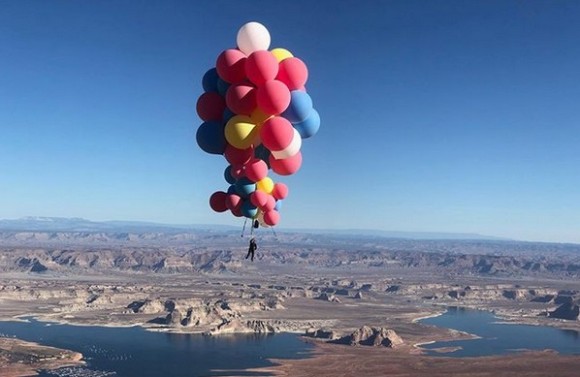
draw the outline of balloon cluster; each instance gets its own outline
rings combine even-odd
[[[203,77],[202,84],[205,92],[197,100],[197,113],[203,122],[197,131],[196,140],[201,149],[210,154],[223,155],[229,164],[225,169],[224,178],[230,185],[227,192],[219,191],[210,196],[210,207],[217,212],[231,211],[234,216],[257,219],[262,226],[275,226],[280,220],[279,210],[282,202],[288,194],[288,187],[281,182],[275,183],[268,175],[270,170],[279,175],[291,175],[298,171],[302,164],[301,141],[316,134],[320,125],[320,118],[305,87],[309,72],[303,61],[295,57],[287,49],[277,48],[270,50],[270,33],[261,23],[251,22],[241,27],[237,35],[237,48],[224,50],[217,58],[216,67],[208,70]]]

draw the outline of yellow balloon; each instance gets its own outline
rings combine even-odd
[[[283,48],[276,48],[270,51],[274,55],[278,62],[280,62],[283,60],[288,58],[293,57],[293,54],[289,51]]]
[[[268,115],[263,112],[258,108],[257,109],[253,111],[250,117],[253,120],[251,121],[257,125],[260,125],[272,117],[274,117],[272,115]]]
[[[272,192],[274,187],[274,183],[271,178],[267,177],[266,177],[256,183],[256,189],[264,192],[270,195]]]
[[[236,115],[227,122],[224,132],[227,142],[237,149],[247,149],[255,142],[256,138],[259,134],[259,128],[252,121],[250,117],[240,115]]]

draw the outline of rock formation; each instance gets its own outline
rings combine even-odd
[[[305,336],[315,338],[329,340],[334,340],[340,338],[340,337],[335,331],[321,328],[319,329],[311,328],[307,330],[306,329]]]
[[[404,343],[401,337],[397,335],[394,330],[383,328],[376,328],[367,326],[363,326],[352,333],[337,340],[336,343],[347,344],[354,346],[358,345],[369,346],[380,346],[392,348],[396,347]]]
[[[553,311],[549,312],[548,315],[551,318],[563,319],[568,320],[580,320],[580,300],[576,301],[571,300],[562,304],[557,308]]]
[[[340,303],[341,301],[333,294],[331,294],[324,292],[317,297],[318,300],[321,300],[329,302],[335,302]]]

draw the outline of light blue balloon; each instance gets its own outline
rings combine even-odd
[[[220,155],[224,153],[227,144],[224,134],[224,129],[225,125],[223,123],[215,121],[209,121],[201,124],[196,133],[196,139],[199,147],[207,153]]]
[[[281,115],[292,123],[297,123],[302,122],[307,119],[313,109],[313,103],[311,97],[305,92],[296,90],[291,92],[291,99],[290,103],[288,107]]]
[[[313,108],[310,114],[303,122],[293,124],[294,128],[298,131],[303,140],[304,139],[314,136],[318,132],[320,125],[320,117],[318,112]]]
[[[280,199],[278,201],[277,199],[274,209],[279,212],[282,207],[282,200]]]
[[[235,185],[237,194],[241,197],[243,198],[247,198],[256,188],[256,184],[247,178],[243,177],[236,181]]]
[[[253,218],[257,215],[258,209],[249,201],[251,200],[247,200],[243,202],[241,209],[242,215],[248,218]]]
[[[218,85],[217,87],[218,79],[218,74],[216,68],[212,68],[205,73],[202,80],[202,84],[204,91],[209,92],[218,92]]]

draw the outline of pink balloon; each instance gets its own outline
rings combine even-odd
[[[268,115],[279,115],[287,109],[290,103],[291,99],[290,91],[286,85],[280,81],[276,80],[269,80],[258,87],[256,96],[258,108]]]
[[[304,86],[308,78],[308,71],[306,66],[303,61],[296,57],[292,57],[282,60],[284,61],[280,62],[279,71],[276,79],[281,81],[287,85],[290,90],[297,90]]]
[[[231,165],[240,166],[244,164],[250,160],[253,156],[254,151],[252,147],[245,149],[238,149],[229,144],[228,143],[225,149],[224,155],[226,159]]]
[[[280,175],[291,175],[295,173],[300,169],[302,162],[302,157],[301,152],[299,152],[293,156],[283,159],[277,160],[271,155],[269,159],[271,169],[276,173]]]
[[[277,151],[282,150],[289,146],[294,136],[294,129],[289,121],[283,117],[277,116],[265,121],[260,130],[260,135],[263,145],[271,151]]]
[[[247,77],[253,84],[260,85],[269,80],[274,80],[279,70],[278,61],[270,51],[260,50],[254,52],[247,57],[245,68]]]
[[[227,194],[225,199],[225,203],[226,207],[232,211],[233,211],[240,208],[242,204],[242,200],[240,196],[236,194]]]
[[[259,190],[255,190],[255,191],[251,193],[250,198],[251,203],[255,206],[261,208],[267,204],[269,195],[264,192]]]
[[[256,91],[254,87],[246,84],[233,84],[228,89],[226,93],[226,104],[231,111],[236,114],[250,116],[257,106],[256,97]]]
[[[236,49],[229,49],[222,52],[218,57],[216,64],[217,73],[221,79],[229,83],[237,83],[242,81],[246,78],[245,69],[246,57],[244,53]]]
[[[253,159],[244,165],[245,174],[247,178],[254,182],[258,182],[267,176],[268,172],[268,166],[263,160],[259,159]]]
[[[280,214],[277,212],[279,211],[271,210],[264,213],[264,222],[268,225],[273,226],[277,225],[280,219]]]
[[[260,209],[261,209],[265,212],[270,211],[274,209],[276,204],[276,200],[270,195],[266,194],[267,196],[267,203],[260,207]]]
[[[277,182],[279,183],[275,183],[272,193],[272,196],[277,200],[285,199],[287,196],[289,191],[287,185],[283,183]]]
[[[196,109],[199,116],[202,120],[207,121],[215,121],[213,120],[221,121],[223,117],[223,113],[225,109],[225,102],[223,98],[218,93],[214,92],[204,92],[199,98],[196,105]]]
[[[225,192],[219,191],[214,193],[213,193],[210,198],[210,207],[216,212],[225,212],[228,208],[226,205],[226,199],[227,195]]]

